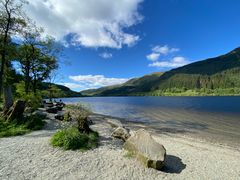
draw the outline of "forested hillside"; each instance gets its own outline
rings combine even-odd
[[[179,68],[174,69],[164,73],[157,73],[149,75],[139,78],[133,79],[122,85],[117,86],[113,87],[105,87],[100,89],[88,91],[84,91],[84,95],[104,96],[135,95],[151,95],[155,96],[164,95],[240,95],[240,47],[228,53],[218,57],[196,62]]]

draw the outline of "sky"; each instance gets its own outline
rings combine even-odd
[[[61,84],[66,86],[73,90],[78,91],[123,83],[131,78],[138,77],[155,72],[162,72],[204,59],[221,55],[226,53],[240,46],[240,0],[70,0],[66,1],[52,0],[35,0],[30,2],[26,7],[26,12],[37,24],[45,29],[45,34],[52,36],[63,45],[63,55],[59,58],[59,68],[56,72],[55,83]]]

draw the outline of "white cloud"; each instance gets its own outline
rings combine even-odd
[[[107,86],[115,85],[124,83],[130,79],[124,78],[108,78],[103,75],[80,75],[76,76],[69,76],[69,80],[70,79],[76,83],[69,83],[69,85],[79,86],[76,88],[80,88],[81,90],[88,89],[97,88]]]
[[[79,89],[83,88],[83,86],[79,84],[75,83],[57,83],[55,84],[59,84],[67,87],[71,89],[78,89],[81,88]]]
[[[110,53],[105,52],[100,54],[99,55],[99,56],[105,59],[109,59],[113,57],[114,56]]]
[[[160,45],[156,46],[153,48],[152,49],[153,52],[155,53],[164,54],[162,55],[167,55],[174,52],[177,52],[181,49],[175,48],[171,48],[167,46],[169,45],[159,46]]]
[[[150,64],[149,65],[150,67],[154,67],[169,68],[174,68],[183,66],[189,63],[189,61],[185,58],[181,56],[176,56],[178,57],[175,57],[168,61],[157,61]]]
[[[129,27],[133,26],[142,21],[143,17],[138,13],[138,7],[143,0],[117,0],[119,1],[111,0],[62,0],[31,0],[26,8],[27,14],[41,26],[45,28],[46,33],[54,37],[58,40],[64,41],[64,36],[71,34],[72,38],[70,43],[73,45],[81,45],[87,47],[98,47],[121,48],[125,45],[130,46],[134,45],[139,40],[139,36],[125,31]]]
[[[161,46],[158,45],[152,48],[152,53],[146,56],[148,60],[155,61],[159,60],[159,58],[161,55],[166,56],[172,53],[177,52],[181,49],[175,48],[171,48],[167,45]]]
[[[160,54],[158,53],[152,53],[146,56],[148,60],[155,61],[159,59]]]

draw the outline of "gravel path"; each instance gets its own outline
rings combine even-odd
[[[48,125],[44,130],[35,132],[22,136],[0,139],[0,180],[11,179],[11,180],[32,179],[44,179],[42,180],[65,179],[69,180],[81,179],[88,180],[86,179],[119,180],[140,179],[144,180],[165,179],[239,179],[240,175],[240,152],[229,148],[196,141],[191,139],[167,136],[168,135],[155,136],[155,139],[160,142],[166,147],[168,156],[167,155],[166,167],[163,172],[145,168],[133,158],[129,158],[125,156],[126,152],[121,149],[122,143],[120,140],[113,140],[110,136],[112,130],[110,125],[106,123],[102,117],[93,117],[95,124],[91,127],[98,131],[101,137],[100,146],[96,149],[85,152],[75,151],[64,151],[60,149],[51,147],[49,144],[50,137],[63,125],[57,122],[49,119]]]

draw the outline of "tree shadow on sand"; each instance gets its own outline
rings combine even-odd
[[[165,165],[162,170],[163,172],[168,173],[175,174],[179,174],[186,168],[186,164],[183,163],[181,158],[177,157],[173,155],[167,155],[165,161]]]

